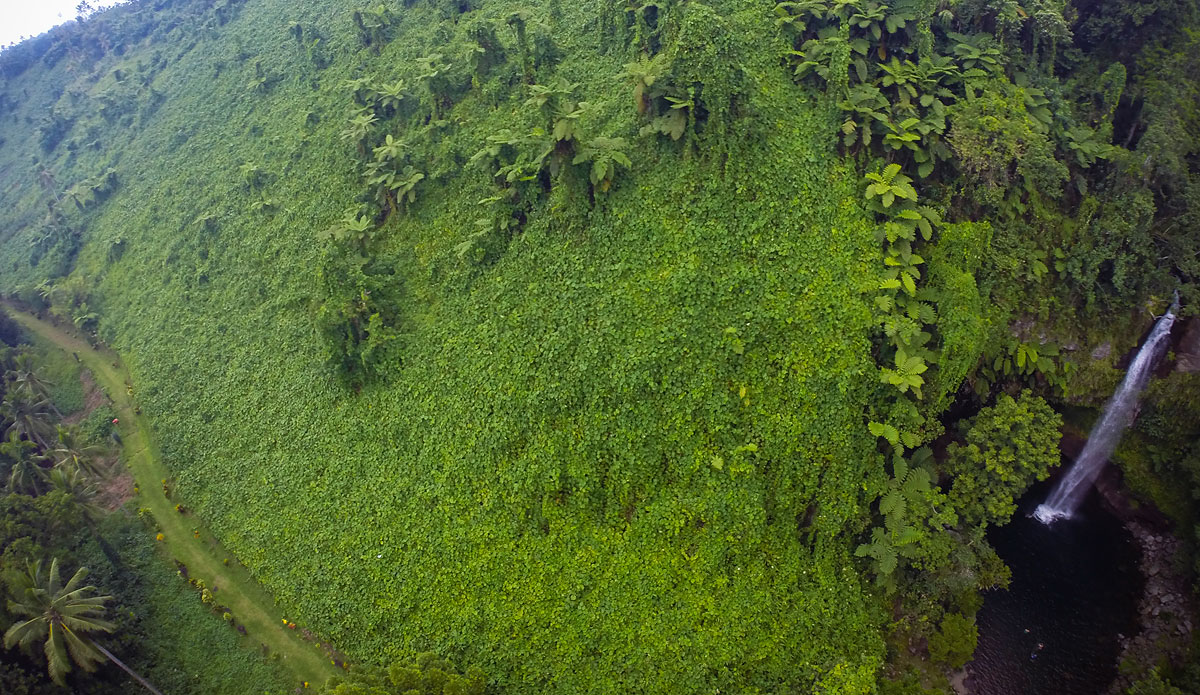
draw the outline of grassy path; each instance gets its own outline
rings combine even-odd
[[[338,671],[320,647],[303,639],[299,631],[289,629],[283,624],[282,613],[271,596],[239,565],[231,559],[229,566],[223,561],[232,557],[195,517],[175,512],[175,503],[164,494],[161,481],[171,477],[162,462],[147,417],[136,412],[133,400],[126,390],[129,376],[117,355],[109,351],[99,352],[77,336],[5,304],[4,309],[24,328],[46,339],[65,351],[75,353],[110,397],[119,420],[118,430],[122,440],[125,459],[140,490],[137,498],[139,506],[149,508],[165,537],[164,543],[170,555],[187,566],[190,576],[204,581],[210,589],[215,587],[214,602],[229,608],[236,621],[245,626],[252,647],[262,644],[279,657],[283,669],[293,674],[296,686],[307,680],[313,688],[319,686]],[[260,689],[257,684],[247,684],[249,693]],[[196,528],[200,529],[199,538],[193,533]]]

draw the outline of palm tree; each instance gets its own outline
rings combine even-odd
[[[42,458],[36,454],[37,446],[32,442],[24,440],[14,433],[10,433],[7,440],[0,443],[0,454],[12,461],[7,484],[9,491],[35,495],[39,494],[45,486],[46,475],[40,464]]]
[[[92,520],[98,520],[103,514],[103,507],[96,501],[100,491],[98,486],[94,480],[78,469],[68,469],[56,467],[50,470],[46,478],[50,487],[64,492],[72,496],[88,518]]]
[[[44,163],[37,166],[37,174],[39,181],[44,188],[53,194],[57,202],[61,203],[57,190],[57,183],[53,173]]]
[[[80,472],[92,477],[101,477],[101,473],[97,467],[97,461],[104,453],[104,449],[99,446],[85,444],[80,438],[77,430],[59,425],[56,429],[57,433],[57,445],[47,453],[53,461],[55,468],[60,468],[70,472]]]
[[[43,451],[49,447],[54,431],[51,420],[56,411],[48,397],[31,395],[26,388],[18,388],[10,391],[0,405],[0,416],[11,422],[4,434],[10,437],[14,435],[33,442]]]
[[[116,628],[113,623],[104,620],[104,604],[112,596],[87,596],[97,589],[93,586],[82,586],[88,569],[81,567],[64,586],[61,582],[57,557],[51,563],[48,574],[43,572],[42,560],[29,566],[27,575],[20,579],[17,588],[20,598],[9,602],[9,612],[28,619],[16,621],[4,634],[4,645],[7,650],[18,644],[25,648],[44,640],[44,651],[47,657],[49,674],[54,682],[66,686],[65,677],[71,668],[72,661],[86,671],[93,672],[106,657],[155,695],[162,695],[154,686],[133,671],[106,649],[92,640],[90,634],[101,632],[110,633]]]
[[[8,377],[18,389],[23,391],[28,395],[35,398],[46,398],[53,383],[43,378],[33,364],[33,359],[31,353],[23,352],[14,359],[14,368],[8,373]]]
[[[406,82],[402,79],[391,84],[383,83],[371,89],[374,97],[380,108],[381,113],[386,116],[394,115],[398,111],[401,104],[408,95]]]
[[[96,324],[100,317],[98,313],[91,311],[85,301],[78,306],[72,313],[72,321],[75,326],[86,332],[90,333],[95,331]]]

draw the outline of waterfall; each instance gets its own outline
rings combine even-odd
[[[1134,421],[1139,396],[1147,385],[1155,360],[1167,346],[1170,330],[1174,322],[1179,300],[1177,291],[1169,311],[1157,321],[1148,337],[1136,355],[1118,389],[1106,404],[1081,453],[1046,501],[1035,510],[1034,516],[1047,525],[1058,519],[1070,518],[1082,502],[1092,483],[1119,442],[1124,430]]]

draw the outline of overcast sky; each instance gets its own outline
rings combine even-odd
[[[7,46],[11,43],[19,41],[21,37],[30,38],[44,32],[52,27],[74,19],[76,15],[75,9],[80,0],[0,0],[0,46]],[[93,7],[105,7],[117,4],[120,0],[90,0]]]

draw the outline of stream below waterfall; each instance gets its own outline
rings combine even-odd
[[[1097,695],[1105,692],[1116,675],[1119,635],[1131,635],[1137,630],[1137,605],[1144,583],[1138,568],[1140,551],[1120,521],[1103,508],[1095,491],[1090,492],[1076,515],[1048,526],[1029,516],[1044,499],[1052,483],[1048,481],[1032,488],[1021,501],[1020,508],[1008,525],[990,530],[987,538],[1012,571],[1010,589],[985,592],[983,608],[978,613],[979,643],[966,681],[972,695]]]

